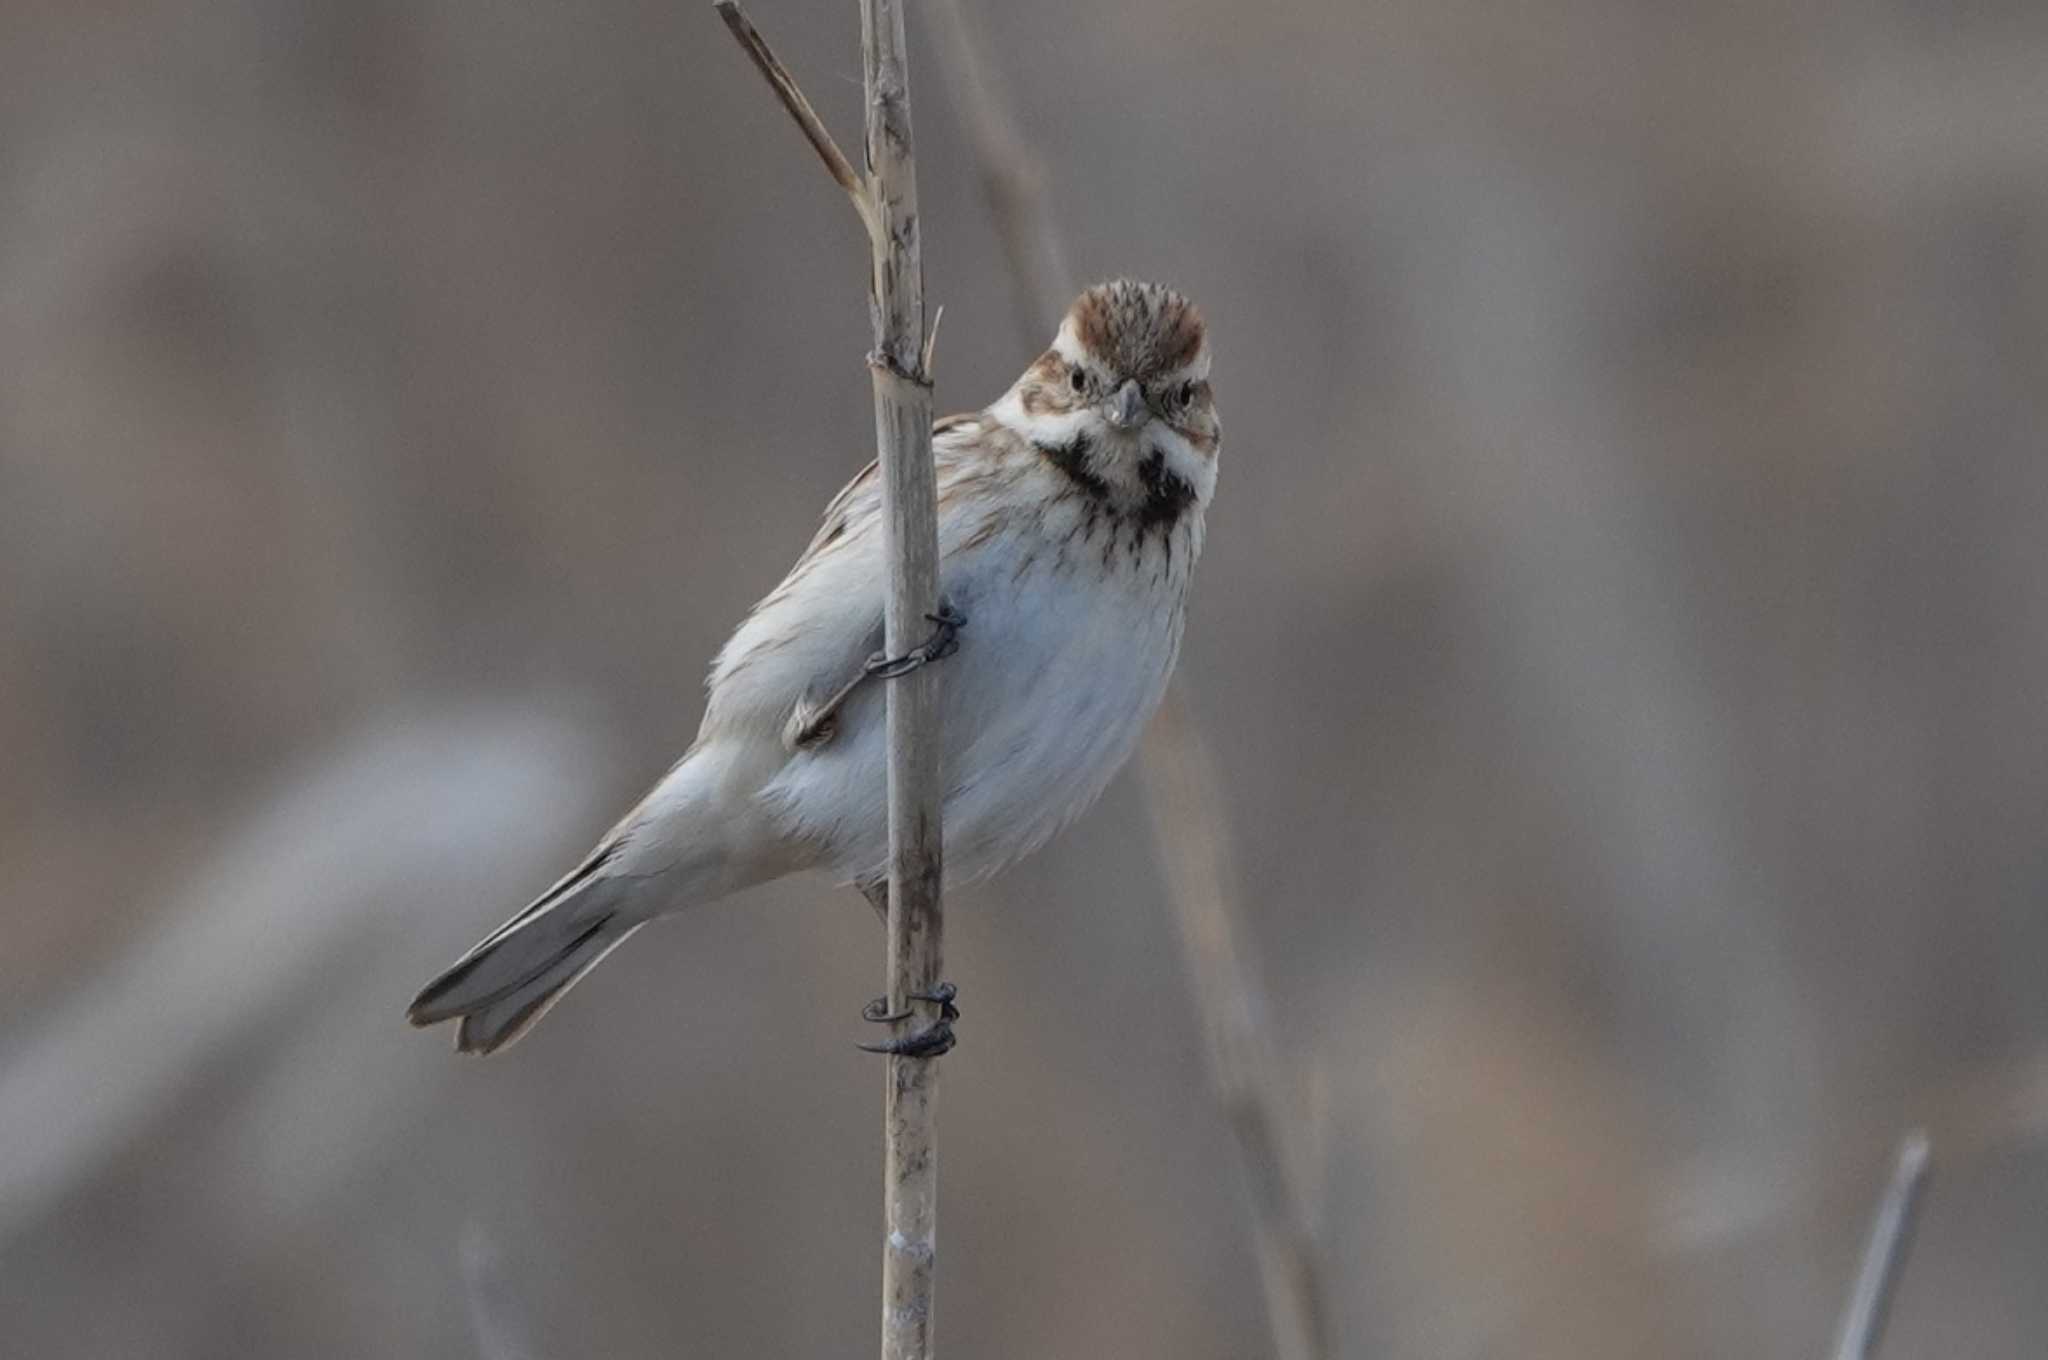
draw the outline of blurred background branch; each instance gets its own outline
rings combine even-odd
[[[412,925],[440,904],[518,892],[524,880],[544,872],[544,844],[522,851],[529,828],[591,810],[602,787],[601,734],[538,711],[483,708],[395,720],[354,737],[265,795],[243,825],[180,890],[158,929],[140,934],[37,1024],[0,1045],[0,1244],[27,1232],[121,1156],[161,1135],[176,1108],[214,1077],[216,1066],[269,1033],[291,1032],[328,1049],[316,1071],[328,1079],[353,1062],[384,1070],[374,1056],[394,1041],[355,1020],[389,1020],[396,997],[380,993],[365,956],[410,963],[421,936]],[[404,1097],[395,1082],[428,1081],[433,1069],[424,1061],[395,1066],[389,1078],[356,1086],[345,1102],[306,1073],[294,1099],[327,1106],[319,1141],[339,1152]],[[321,1030],[318,1022],[344,997],[351,1021]],[[264,1158],[280,1166],[294,1163],[293,1149],[273,1144]],[[311,1179],[302,1177],[286,1199],[317,1193]]]
[[[1839,1322],[1832,1354],[1833,1360],[1868,1360],[1877,1353],[1894,1293],[1909,1253],[1914,1221],[1930,1168],[1931,1146],[1925,1133],[1916,1130],[1906,1135],[1897,1150],[1891,1175],[1876,1210],[1860,1266]]]
[[[1240,921],[1228,805],[1213,757],[1187,699],[1185,682],[1176,677],[1142,741],[1138,765],[1156,849],[1182,946],[1190,992],[1203,1025],[1211,1087],[1236,1147],[1247,1190],[1253,1244],[1277,1360],[1323,1360],[1330,1352],[1323,1294],[1300,1151],[1290,1135],[1307,1126],[1305,1103],[1287,1091],[1280,1053]],[[975,28],[959,0],[940,0],[935,8],[950,61],[943,63],[954,104],[966,123],[979,178],[1007,263],[1019,335],[1031,349],[1047,344],[1075,290],[1047,198],[1047,171],[987,73]]]
[[[1236,1142],[1247,1186],[1256,1254],[1277,1356],[1282,1360],[1319,1360],[1330,1353],[1321,1276],[1298,1152],[1291,1135],[1307,1123],[1283,1089],[1281,1058],[1269,1010],[1246,949],[1234,896],[1236,871],[1221,779],[1181,689],[1173,689],[1150,727],[1141,755],[1147,805],[1182,945],[1184,963],[1205,1033],[1214,1095]]]
[[[1021,350],[1027,354],[1047,345],[1077,287],[1049,203],[1047,165],[1022,133],[998,80],[985,62],[979,34],[958,0],[939,0],[929,8],[936,21],[935,37],[947,55],[939,71],[968,135],[972,161],[1001,248],[1005,276],[1012,294],[1010,310]]]
[[[510,1275],[503,1247],[480,1223],[466,1225],[459,1244],[460,1263],[479,1360],[539,1360],[540,1352],[535,1346],[521,1291]]]

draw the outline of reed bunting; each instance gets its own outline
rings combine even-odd
[[[701,731],[687,753],[579,866],[425,987],[408,1012],[416,1026],[458,1018],[457,1047],[487,1054],[518,1038],[580,977],[649,920],[799,870],[825,868],[881,903],[887,890],[883,677],[948,652],[938,698],[942,736],[944,863],[949,883],[983,877],[1041,845],[1090,805],[1129,756],[1164,690],[1182,639],[1187,590],[1216,480],[1220,437],[1203,319],[1185,297],[1157,285],[1121,280],[1088,289],[1070,308],[1052,344],[991,407],[937,421],[934,432],[943,607],[932,643],[909,659],[881,659],[884,568],[879,477],[872,462],[828,506],[821,526],[786,578],[755,607],[714,661]]]

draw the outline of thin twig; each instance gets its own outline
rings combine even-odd
[[[765,79],[820,158],[831,177],[847,193],[871,239],[874,234],[873,212],[865,183],[852,166],[797,83],[734,0],[717,0],[714,8]]]
[[[872,192],[871,305],[874,347],[870,362],[883,493],[884,547],[889,563],[884,645],[892,656],[921,644],[939,607],[936,477],[931,445],[932,409],[904,17],[901,0],[861,0],[867,163]],[[912,1011],[912,995],[930,996],[940,981],[943,931],[941,794],[937,690],[943,666],[926,666],[889,683],[887,704],[889,844],[889,998],[893,1013]],[[932,1353],[938,1171],[935,1112],[937,1068],[931,1058],[892,1054],[887,1060],[882,1360],[926,1360]],[[927,1028],[943,1022],[934,1012],[899,1022]]]
[[[1878,1207],[1857,1276],[1841,1318],[1832,1352],[1833,1360],[1867,1360],[1876,1353],[1888,1317],[1890,1301],[1909,1250],[1918,1202],[1929,1174],[1931,1147],[1925,1132],[1916,1129],[1906,1135],[1899,1148],[1890,1182]]]
[[[929,373],[933,336],[926,328],[904,18],[900,0],[861,0],[867,176],[856,176],[800,89],[732,0],[720,0],[717,9],[858,210],[869,235],[873,349],[869,357],[883,495],[884,547],[888,568],[884,629],[887,654],[902,657],[921,644],[940,603],[935,468],[931,449],[932,397]],[[889,862],[888,995],[899,1041],[943,1023],[943,1004],[933,999],[942,967],[942,841],[937,688],[941,667],[921,666],[887,682]],[[889,1055],[885,1107],[885,1219],[882,1360],[927,1360],[932,1351],[937,1182],[935,1103],[937,1070],[930,1056]]]
[[[1278,1360],[1320,1360],[1329,1353],[1325,1301],[1307,1207],[1286,1135],[1297,1122],[1274,1081],[1280,1065],[1254,969],[1246,957],[1233,890],[1232,845],[1222,784],[1181,682],[1175,679],[1142,744],[1139,767],[1193,994],[1205,1023],[1212,1088],[1237,1143],[1250,1194],[1253,1237]],[[1030,348],[1044,344],[1066,303],[1072,282],[1046,200],[1043,166],[984,73],[972,27],[958,0],[940,0],[950,59],[943,71],[967,126],[984,190],[1010,272],[1018,327]]]
[[[933,373],[934,353],[939,330],[945,314],[945,309],[942,303],[935,309],[921,352],[920,363],[926,384],[930,385]]]

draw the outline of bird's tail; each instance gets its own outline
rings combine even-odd
[[[410,1022],[420,1027],[458,1018],[457,1048],[466,1053],[489,1054],[520,1037],[578,980],[645,922],[645,914],[625,912],[625,893],[630,882],[605,873],[613,848],[607,846],[477,945],[420,992],[407,1011]]]

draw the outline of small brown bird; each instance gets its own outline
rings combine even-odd
[[[1204,322],[1184,296],[1156,285],[1121,280],[1089,289],[1071,307],[1052,344],[994,405],[934,425],[943,611],[933,642],[911,662],[951,653],[939,696],[945,790],[943,855],[949,883],[983,877],[1043,844],[1094,801],[1127,758],[1165,690],[1182,638],[1187,589],[1216,480],[1220,438]],[[884,703],[876,679],[907,663],[880,659],[884,570],[879,482],[872,462],[828,505],[823,524],[786,578],[753,609],[713,664],[703,724],[691,749],[580,865],[426,987],[408,1012],[418,1026],[459,1018],[458,1048],[488,1054],[524,1033],[572,983],[650,919],[803,869],[825,868],[876,898],[885,887],[887,849]]]

